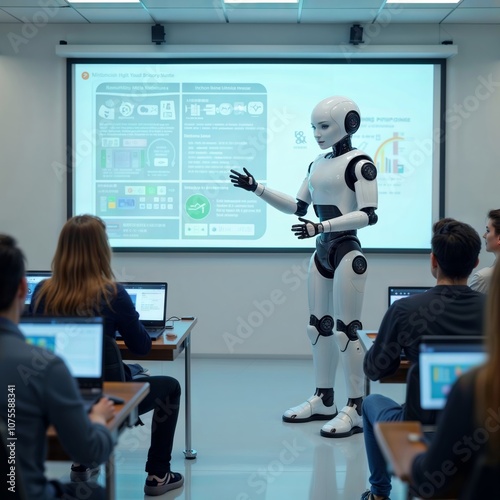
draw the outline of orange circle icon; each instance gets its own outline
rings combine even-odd
[[[81,76],[83,80],[85,80],[89,79],[89,75],[90,76],[88,72],[83,72]]]

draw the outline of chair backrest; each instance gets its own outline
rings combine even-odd
[[[438,411],[432,410],[423,410],[420,401],[420,372],[418,363],[415,363],[410,366],[407,377],[406,392],[406,400],[404,410],[404,420],[411,421],[418,421],[422,423],[422,425],[435,425],[437,420]]]
[[[8,493],[7,495],[3,494],[2,498],[8,498],[14,500],[28,500],[24,488],[18,461],[14,461],[14,481],[12,486],[10,480],[12,471],[11,456],[10,448],[8,447],[7,432],[7,428],[3,419],[0,417],[0,445],[1,449],[0,454],[0,473],[3,481],[2,488],[7,488]],[[13,440],[12,443],[16,443]]]
[[[112,337],[105,335],[104,342],[104,381],[122,382],[126,381],[125,369],[119,348],[116,342]]]
[[[489,464],[485,453],[486,449],[483,449],[475,463],[470,475],[466,480],[462,492],[459,498],[467,499],[480,498],[490,498],[494,491],[498,491],[500,484],[500,463],[494,464]]]

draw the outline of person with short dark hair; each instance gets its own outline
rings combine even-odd
[[[457,498],[465,500],[491,498],[500,486],[500,418],[498,414],[500,407],[500,386],[498,372],[500,360],[500,266],[497,262],[493,269],[487,301],[485,320],[485,347],[488,355],[484,364],[467,372],[456,381],[448,395],[447,402],[428,450],[424,453],[417,455],[409,465],[407,473],[411,480],[412,489],[421,497],[428,498],[431,494],[435,496],[450,497],[458,492]],[[442,465],[447,463],[446,470]]]
[[[399,368],[402,351],[411,363],[418,363],[418,340],[423,335],[482,335],[485,298],[484,294],[471,290],[467,283],[468,278],[477,264],[481,245],[479,234],[469,225],[446,217],[434,224],[430,256],[431,272],[436,280],[436,285],[424,293],[398,300],[388,309],[381,323],[374,345],[366,354],[364,360],[364,372],[368,378],[375,381],[392,374]],[[362,494],[362,500],[382,500],[390,498],[391,482],[385,459],[377,443],[374,433],[374,423],[381,421],[404,421],[405,408],[391,399],[379,394],[372,394],[366,398],[363,404],[363,417],[365,444],[370,472],[371,489]]]
[[[73,483],[63,484],[56,481],[49,481],[44,475],[44,464],[46,453],[46,435],[48,427],[53,425],[64,448],[72,459],[97,465],[104,463],[111,454],[114,444],[112,437],[105,424],[114,414],[113,403],[106,398],[102,398],[87,415],[76,383],[62,359],[46,350],[28,344],[17,325],[22,311],[27,290],[24,257],[13,238],[6,235],[0,235],[0,416],[7,424],[10,419],[15,421],[15,464],[29,499],[50,500],[57,498],[76,498],[83,494],[87,500],[105,499],[104,490],[95,483],[89,483],[84,486]],[[23,371],[18,368],[23,366],[31,368],[30,376],[26,377]]]
[[[483,236],[486,246],[486,251],[495,254],[495,263],[497,257],[500,253],[500,209],[495,209],[488,212],[488,217],[486,226],[486,230]],[[471,278],[469,285],[472,289],[483,293],[487,293],[492,274],[493,274],[494,264],[492,266],[483,268],[477,271]]]

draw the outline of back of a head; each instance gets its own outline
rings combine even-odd
[[[445,218],[435,223],[433,229],[433,236],[431,241],[432,251],[437,260],[440,268],[444,275],[451,279],[463,279],[468,277],[477,264],[479,255],[481,248],[481,241],[477,232],[468,224],[449,218]]]
[[[7,235],[0,234],[0,312],[8,309],[14,299],[20,283],[25,273],[25,259],[23,253],[17,246],[15,239]]]
[[[111,263],[111,253],[107,238],[104,222],[98,217],[91,215],[80,215],[73,217],[66,222],[61,231],[52,265],[53,276],[56,281],[69,282],[105,277],[112,278]]]

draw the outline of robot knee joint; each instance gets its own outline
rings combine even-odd
[[[367,269],[367,262],[364,256],[360,255],[359,255],[353,259],[352,264],[352,268],[355,273],[359,275],[361,275],[365,273]]]
[[[320,320],[315,315],[311,315],[309,323],[308,332],[311,342],[316,343],[317,339],[321,336],[327,337],[333,335],[334,321],[332,317],[328,315],[323,316]]]
[[[347,326],[340,318],[337,322],[337,332],[341,332],[347,336],[350,341],[354,341],[358,340],[357,331],[362,328],[362,323],[358,320],[352,320]]]

